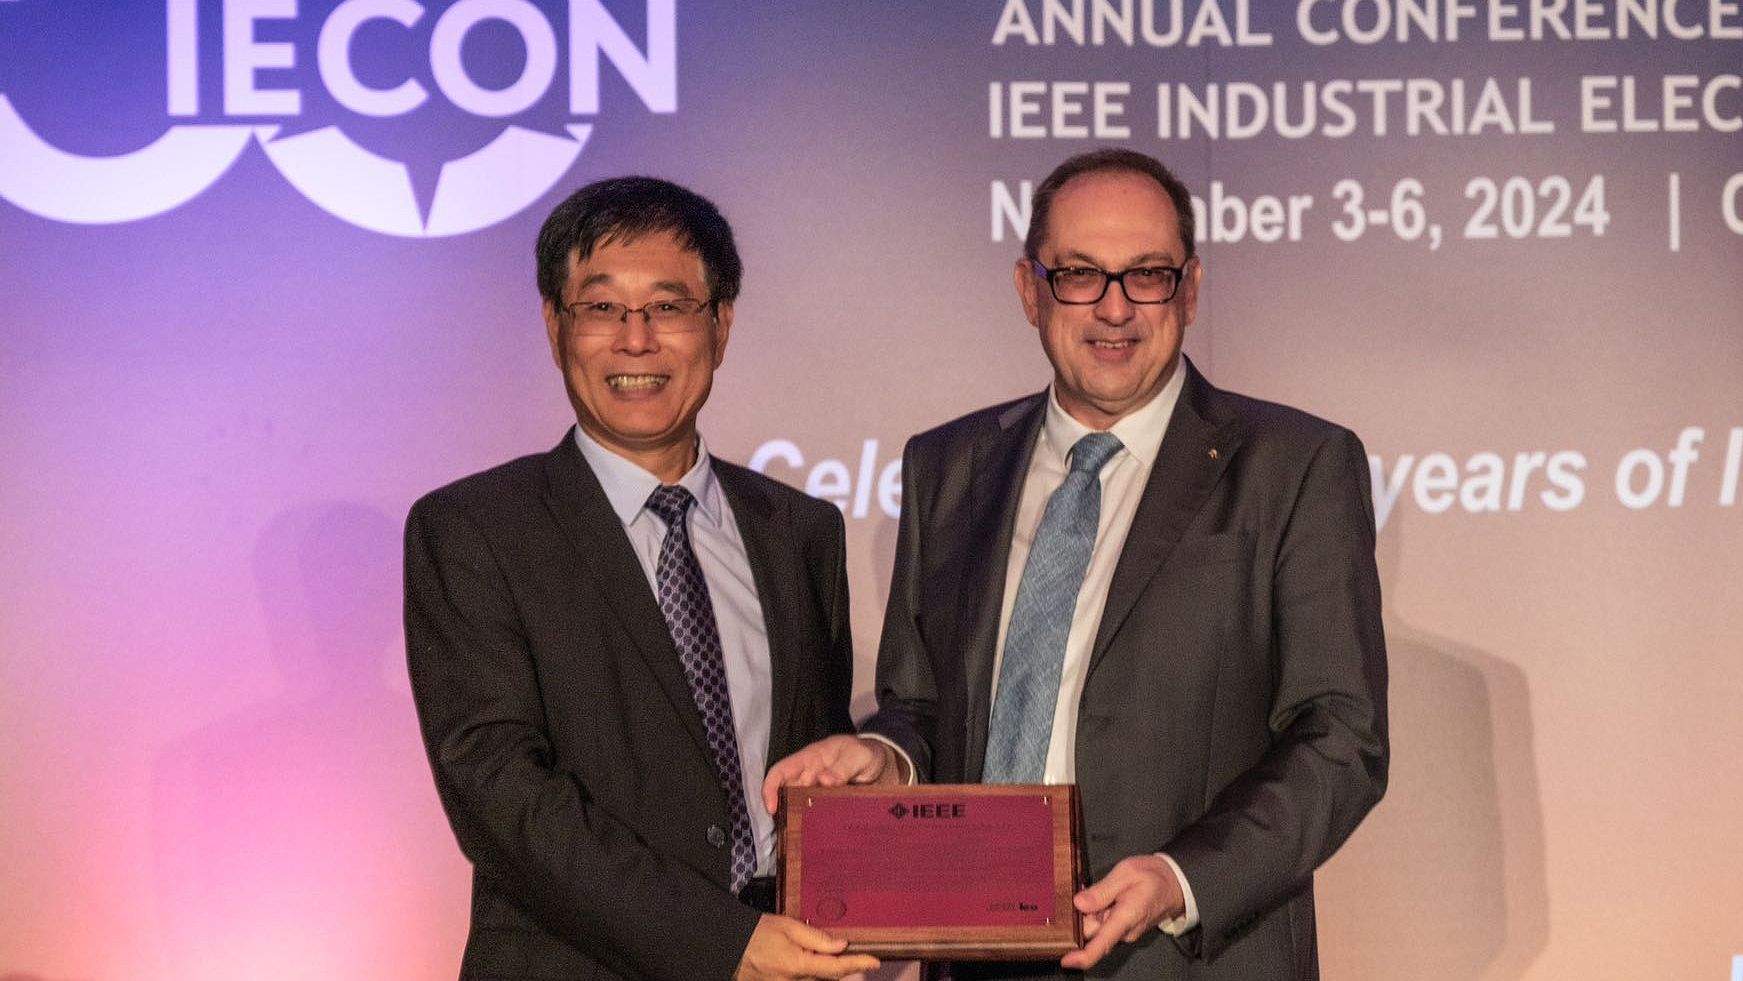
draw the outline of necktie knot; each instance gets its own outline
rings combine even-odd
[[[680,485],[662,485],[652,492],[644,506],[659,517],[670,528],[682,528],[688,510],[695,502],[695,498],[687,489]]]
[[[1073,445],[1070,455],[1070,470],[1074,472],[1086,472],[1092,474],[1098,474],[1101,468],[1124,447],[1121,441],[1109,432],[1093,432],[1084,436]]]

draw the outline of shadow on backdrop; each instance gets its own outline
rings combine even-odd
[[[1325,977],[1508,981],[1521,977],[1546,946],[1548,907],[1541,803],[1535,761],[1529,692],[1525,675],[1514,663],[1412,627],[1395,615],[1404,586],[1400,560],[1403,514],[1394,512],[1378,545],[1390,673],[1391,778],[1386,797],[1316,879],[1322,959]]]
[[[329,981],[339,978],[423,980],[456,975],[465,933],[466,868],[449,834],[428,772],[409,694],[387,683],[402,668],[400,526],[374,507],[345,501],[296,507],[275,517],[259,536],[253,561],[272,659],[283,684],[279,695],[201,727],[165,750],[155,770],[153,829],[157,884],[169,978],[179,981]]]

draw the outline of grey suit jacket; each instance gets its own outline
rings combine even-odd
[[[1125,857],[1165,850],[1180,864],[1196,895],[1201,925],[1177,941],[1159,933],[1117,948],[1091,974],[1119,978],[1293,979],[1318,976],[1311,877],[1383,794],[1387,767],[1385,663],[1369,472],[1363,447],[1352,433],[1292,409],[1219,391],[1183,359],[1187,378],[1110,585],[1080,702],[1075,766],[1082,799],[1087,867],[1097,880]],[[889,737],[910,753],[923,777],[936,782],[978,781],[985,756],[996,636],[1017,502],[1045,409],[1045,393],[981,411],[912,438],[904,454],[904,494],[893,580],[878,662],[879,712],[861,728]],[[957,966],[957,977],[1049,976],[1058,966]]]
[[[406,534],[406,637],[413,690],[436,785],[461,849],[474,865],[471,926],[461,971],[463,979],[729,979],[759,917],[729,892],[728,815],[692,696],[652,591],[618,518],[571,437],[549,453],[526,457],[435,491],[412,507]],[[714,469],[740,526],[765,616],[772,666],[770,761],[824,736],[849,730],[852,659],[842,517],[837,509],[740,467],[716,461]]]

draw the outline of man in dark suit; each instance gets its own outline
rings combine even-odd
[[[1058,965],[956,965],[956,978],[1052,976],[1061,966],[1117,979],[1301,979],[1318,977],[1311,877],[1383,794],[1386,772],[1385,660],[1367,457],[1353,433],[1295,410],[1213,388],[1179,352],[1203,282],[1188,192],[1159,162],[1129,150],[1099,150],[1066,161],[1036,190],[1025,253],[1014,268],[1017,293],[1056,373],[1049,391],[977,412],[914,438],[905,450],[903,511],[878,667],[879,710],[855,737],[833,736],[776,765],[765,782],[765,802],[782,782],[890,782],[907,766],[934,782],[1078,783],[1091,885],[1076,896],[1088,941]]]
[[[848,730],[852,664],[842,518],[835,508],[709,455],[695,424],[727,345],[742,270],[729,226],[710,202],[665,180],[625,178],[588,185],[557,207],[543,225],[537,245],[538,279],[551,353],[563,375],[579,423],[555,448],[461,480],[422,498],[411,511],[406,532],[406,630],[410,676],[437,788],[459,843],[474,867],[471,926],[460,976],[497,979],[738,979],[838,977],[877,966],[821,932],[772,913],[773,827],[754,800],[768,762],[830,733]]]

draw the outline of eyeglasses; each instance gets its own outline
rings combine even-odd
[[[713,307],[712,299],[678,298],[654,301],[634,308],[618,302],[580,301],[568,304],[563,308],[573,320],[579,332],[584,335],[613,335],[625,324],[631,314],[640,314],[649,329],[656,333],[680,333],[699,329],[704,321],[698,314]]]
[[[1169,302],[1175,295],[1183,278],[1184,264],[1177,266],[1137,266],[1115,273],[1093,266],[1066,266],[1050,269],[1037,260],[1030,259],[1037,272],[1047,280],[1054,298],[1063,304],[1088,305],[1100,303],[1111,283],[1119,283],[1128,301],[1135,304],[1160,304]]]

